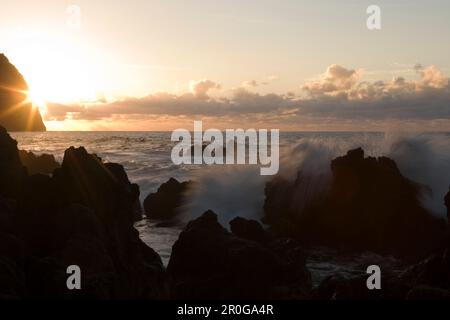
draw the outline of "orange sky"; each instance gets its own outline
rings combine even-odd
[[[320,3],[309,1],[257,1],[212,3],[204,0],[162,2],[137,0],[131,6],[119,1],[76,1],[75,6],[60,0],[26,1],[3,3],[0,15],[1,49],[24,75],[30,87],[30,97],[40,108],[49,130],[169,130],[190,125],[193,120],[207,119],[210,126],[222,128],[229,126],[272,126],[287,130],[381,130],[385,128],[439,130],[450,130],[449,113],[445,108],[449,95],[448,83],[450,44],[445,40],[450,32],[450,4],[414,1],[405,2],[379,1],[383,15],[383,28],[375,32],[367,30],[365,22],[368,1],[348,2],[326,0]],[[411,13],[422,18],[411,23]],[[434,100],[426,100],[426,94],[433,94]]]

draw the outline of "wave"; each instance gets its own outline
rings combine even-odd
[[[411,134],[389,132],[377,134],[361,134],[329,136],[306,137],[298,139],[293,143],[286,143],[280,150],[280,171],[277,178],[281,178],[293,181],[297,178],[300,172],[303,183],[299,184],[295,204],[287,204],[298,208],[305,204],[310,199],[317,196],[325,190],[331,178],[330,162],[334,158],[345,154],[348,150],[361,147],[365,150],[367,156],[386,156],[395,160],[402,174],[413,181],[428,186],[433,192],[421,194],[422,205],[433,214],[442,217],[446,217],[446,208],[442,199],[449,190],[450,178],[450,137],[448,133],[437,134],[433,133]],[[221,223],[226,227],[230,220],[237,216],[253,219],[259,219],[263,216],[264,194],[265,183],[273,178],[261,177],[258,168],[249,166],[224,166],[208,168],[194,178],[198,183],[187,197],[188,202],[184,211],[187,218],[195,218],[203,212],[210,209],[218,213]]]

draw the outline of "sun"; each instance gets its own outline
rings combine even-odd
[[[44,116],[46,112],[46,100],[41,96],[37,93],[30,91],[26,94],[28,95],[28,99],[32,104],[34,108],[38,108],[42,116]]]
[[[45,109],[45,104],[51,102],[69,104],[95,100],[102,89],[102,75],[100,71],[101,61],[92,46],[88,45],[84,39],[69,34],[57,34],[46,32],[17,32],[12,34],[7,45],[6,53],[22,74],[27,82],[30,90],[28,97],[41,110]]]

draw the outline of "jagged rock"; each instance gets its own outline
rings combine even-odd
[[[25,167],[21,164],[17,148],[17,142],[13,139],[12,139],[4,128],[0,126],[0,195],[9,198],[15,198],[21,190],[23,181],[27,174]]]
[[[348,152],[345,156],[334,159],[331,163],[332,181],[322,196],[303,205],[299,212],[290,206],[295,200],[295,188],[290,184],[279,183],[266,188],[266,217],[264,221],[272,225],[275,232],[297,237],[304,244],[329,246],[354,250],[368,250],[383,254],[393,254],[403,258],[416,259],[425,257],[438,247],[445,235],[445,224],[443,220],[434,217],[423,208],[419,199],[421,187],[417,184],[402,176],[394,161],[385,157],[364,157],[364,151],[360,148]]]
[[[127,176],[122,166],[118,164],[103,164],[101,159],[95,155],[88,153],[83,147],[77,148],[71,147],[65,151],[64,158],[61,167],[54,171],[53,177],[60,190],[65,201],[71,203],[79,203],[93,209],[100,218],[104,221],[114,220],[115,219],[128,221],[129,223],[134,221],[135,213],[136,191],[129,181]]]
[[[156,299],[169,297],[168,277],[158,254],[140,240],[138,232],[133,226],[139,191],[136,185],[131,184],[122,166],[115,164],[104,164],[101,159],[89,153],[83,148],[70,148],[66,151],[61,167],[56,169],[52,176],[42,174],[28,175],[18,156],[17,144],[6,133],[0,130],[0,179],[3,188],[0,197],[0,296],[8,298],[120,298],[149,298]],[[82,271],[82,290],[68,290],[66,286],[67,274],[66,270],[69,265],[79,265]],[[13,193],[8,187],[8,183],[17,185]]]
[[[254,220],[249,220],[241,217],[237,217],[230,221],[231,232],[237,236],[241,238],[255,241],[261,243],[266,244],[271,238],[269,234],[264,230],[260,223]]]
[[[4,127],[9,131],[45,131],[46,129],[38,109],[33,107],[31,103],[27,101],[28,86],[22,75],[18,71],[9,61],[4,54],[0,54],[0,125]]]
[[[447,208],[447,214],[449,224],[450,222],[450,188],[449,191],[445,197],[444,200],[445,204]]]
[[[200,217],[188,223],[173,247],[171,258],[168,265],[168,270],[173,279],[174,285],[174,294],[176,298],[205,299],[243,299],[247,298],[260,299],[291,297],[299,297],[304,296],[311,286],[310,275],[304,265],[291,264],[290,261],[269,248],[256,242],[240,238],[230,233],[218,223],[217,215],[211,211],[207,211]]]
[[[105,166],[114,176],[121,185],[126,189],[126,193],[129,194],[132,205],[132,209],[133,215],[129,218],[131,218],[133,222],[138,221],[142,219],[142,209],[140,201],[140,190],[138,185],[130,182],[123,166],[119,164],[115,163],[106,163]]]
[[[54,155],[46,154],[36,155],[30,152],[23,150],[19,150],[19,157],[21,162],[27,169],[29,174],[39,174],[37,173],[46,174],[52,174],[55,169],[60,167],[59,163],[55,159]]]
[[[170,178],[167,182],[163,183],[158,189],[156,193],[152,193],[147,196],[144,201],[144,209],[147,217],[152,219],[167,220],[173,219],[178,214],[178,209],[182,206],[184,193],[187,191],[191,184],[191,181],[180,182],[173,178]]]

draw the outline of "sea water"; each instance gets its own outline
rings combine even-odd
[[[237,165],[232,166],[176,165],[171,162],[171,151],[174,145],[170,138],[172,132],[54,132],[32,133],[11,133],[18,142],[18,148],[39,154],[46,153],[53,154],[58,161],[62,160],[65,149],[71,146],[83,146],[91,153],[95,153],[105,161],[119,163],[124,166],[131,182],[139,184],[142,202],[149,193],[156,191],[160,184],[173,177],[181,181],[192,180],[199,182],[196,188],[188,193],[186,205],[183,209],[183,218],[187,221],[200,215],[210,208],[219,215],[219,220],[226,228],[229,221],[236,216],[243,216],[254,219],[260,219],[263,213],[264,193],[264,185],[270,177],[262,177],[257,167]],[[407,177],[419,183],[429,186],[433,192],[422,196],[422,200],[425,207],[436,215],[445,217],[446,211],[443,201],[444,196],[448,192],[450,183],[450,133],[337,132],[280,132],[280,175],[294,179],[299,170],[312,176],[326,176],[330,174],[330,161],[337,156],[343,155],[352,148],[362,147],[368,156],[388,156],[395,160],[401,172]],[[181,231],[181,227],[157,227],[157,221],[143,221],[136,224],[142,239],[160,254],[165,264],[169,261],[172,246]],[[353,272],[359,268],[354,264],[365,256],[344,264],[314,260],[314,252],[308,266],[313,270],[313,279],[316,283],[325,276],[337,272]],[[322,254],[329,254],[322,250]]]

